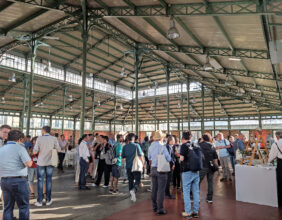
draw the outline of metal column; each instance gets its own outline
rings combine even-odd
[[[259,128],[262,129],[262,120],[260,112],[259,115]]]
[[[116,133],[116,111],[117,107],[116,104],[117,106],[116,97],[116,83],[114,86],[114,136]]]
[[[74,119],[73,123],[74,121],[73,129],[73,146],[77,146],[75,145],[76,135],[76,118],[74,118]]]
[[[92,89],[91,93],[92,101],[92,113],[91,124],[91,128],[92,134],[95,130],[95,97],[94,82],[94,77],[93,75],[92,82]]]
[[[201,91],[202,95],[201,93],[202,99],[202,113],[201,128],[201,132],[203,136],[205,130],[204,121],[204,94],[205,96],[204,91],[204,86],[202,83]]]
[[[135,113],[136,111],[135,120],[135,132],[139,137],[139,120],[138,116],[139,112],[138,95],[138,89],[139,85],[138,81],[139,63],[139,59],[138,48],[135,48],[134,51],[134,58],[135,74]]]
[[[170,132],[170,113],[169,115],[170,110],[170,106],[169,93],[169,87],[170,75],[170,71],[168,66],[166,66],[166,78],[167,86],[166,84],[167,88],[167,131],[168,135]]]
[[[215,136],[215,93],[213,92],[212,96],[212,100],[213,112],[213,136]]]
[[[188,114],[188,128],[189,132],[191,127],[190,126],[191,119],[190,112],[190,103],[189,105],[190,101],[190,79],[191,78],[187,77],[187,100]]]
[[[180,125],[180,120],[178,118],[178,134],[179,142],[181,137],[179,136],[181,136]]]
[[[230,136],[231,134],[231,126],[230,117],[228,117],[228,132]]]
[[[31,44],[31,69],[29,83],[29,96],[27,118],[26,131],[26,135],[29,135],[30,133],[30,126],[31,114],[32,102],[33,90],[34,72],[34,67],[36,55],[36,40],[32,39]]]
[[[183,134],[184,128],[184,123],[183,108],[183,85],[181,81],[181,130]]]
[[[109,121],[109,131],[112,132],[112,121]]]
[[[26,102],[27,90],[27,86],[28,82],[27,77],[28,76],[24,75],[24,94],[23,105],[21,114],[20,119],[20,130],[23,131],[24,127],[24,122],[26,107]]]
[[[50,123],[49,125],[51,130],[52,128],[52,116],[53,118],[52,114],[49,119]]]
[[[134,110],[133,112],[134,105],[133,92],[133,91],[132,89],[132,94],[131,109],[131,131],[134,132],[134,116],[133,118],[134,114]]]
[[[67,89],[65,85],[63,88],[63,102],[62,111],[62,115],[63,119],[62,117],[62,123],[61,134],[64,134],[64,126],[65,112],[66,98],[66,91]]]
[[[80,126],[80,135],[81,137],[84,133],[85,109],[86,87],[86,74],[87,51],[88,31],[88,25],[87,6],[87,0],[81,0],[82,12],[83,21],[82,28],[83,49],[83,53],[82,57],[83,61],[82,66],[82,82],[81,101],[81,107]]]
[[[157,129],[157,124],[156,109],[157,105],[156,92],[156,87],[154,90],[154,110],[155,122],[154,120],[155,124],[155,132]]]

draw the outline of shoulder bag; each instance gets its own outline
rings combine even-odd
[[[137,150],[138,152],[138,147],[136,144],[136,152],[134,160],[133,159],[132,170],[130,171],[135,172],[143,172],[143,164],[139,156],[138,155]]]
[[[165,147],[163,146],[159,155],[158,156],[158,164],[157,171],[161,173],[166,172],[170,172],[170,164],[166,159],[164,153],[163,155],[164,149]]]
[[[51,154],[52,152],[51,159],[51,165],[55,167],[59,166],[58,165],[58,154],[57,149],[53,148]]]

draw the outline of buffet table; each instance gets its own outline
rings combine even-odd
[[[237,164],[235,169],[236,171],[236,200],[239,201],[271,206],[278,207],[277,185],[276,176],[276,167],[262,166],[264,165],[251,166],[241,165]]]

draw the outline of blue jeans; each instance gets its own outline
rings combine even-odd
[[[81,189],[86,188],[86,177],[88,170],[89,166],[89,162],[88,164],[83,158],[80,158],[80,168],[79,183],[79,188]]]
[[[52,183],[52,179],[53,171],[54,167],[52,166],[37,166],[37,170],[38,188],[38,196],[37,201],[40,203],[42,203],[43,199],[43,187],[45,172],[46,174],[46,202],[47,202],[51,201]]]
[[[126,164],[122,164],[123,174],[123,180],[126,180],[127,178],[127,173]]]
[[[1,183],[1,188],[3,193],[4,201],[4,207],[3,220],[13,220],[13,211],[15,203],[16,202],[19,209],[19,219],[24,220],[28,220],[29,218],[29,189],[26,178],[2,178]]]
[[[183,189],[184,203],[185,213],[192,214],[191,209],[190,191],[192,187],[193,201],[193,212],[196,213],[199,211],[199,184],[200,180],[199,171],[198,172],[194,172],[188,171],[182,173],[182,183]]]
[[[231,166],[232,164],[233,173],[235,173],[235,168],[236,160],[235,156],[230,156]]]

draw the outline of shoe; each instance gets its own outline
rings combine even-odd
[[[192,219],[193,215],[192,217],[192,214],[187,214],[189,213],[182,212],[182,216],[188,219]]]
[[[126,179],[124,179],[123,182],[123,184],[126,184]]]
[[[111,194],[116,195],[120,193],[117,191],[112,191]]]
[[[93,187],[97,187],[99,186],[94,183],[90,185]]]
[[[38,207],[42,207],[42,203],[36,202],[34,205]]]
[[[90,188],[86,186],[87,187],[82,187],[84,188],[79,187],[79,190],[90,190]]]
[[[52,200],[48,201],[50,202],[46,202],[46,205],[49,206],[52,204]]]
[[[104,188],[108,188],[109,187],[105,185],[101,186]]]
[[[157,212],[157,208],[153,208],[153,212],[157,213],[155,212]]]
[[[33,193],[31,193],[29,198],[31,199],[35,199],[35,194]]]
[[[163,210],[162,211],[158,211],[157,214],[158,216],[162,215],[166,215],[167,213],[167,211]]]
[[[232,182],[232,178],[229,178],[229,181]]]
[[[176,199],[174,196],[170,195],[168,196],[166,196],[166,198],[171,199]]]
[[[151,189],[147,189],[148,192],[152,192],[152,190]]]
[[[109,189],[109,193],[112,193],[113,191],[113,189]]]
[[[199,218],[199,214],[197,213],[192,213],[192,217],[195,218]]]
[[[136,195],[134,190],[130,190],[131,200],[134,202],[136,202]]]
[[[205,201],[209,204],[212,204],[214,202],[211,200],[207,200]]]
[[[227,178],[222,178],[221,177],[220,182],[227,182]]]

